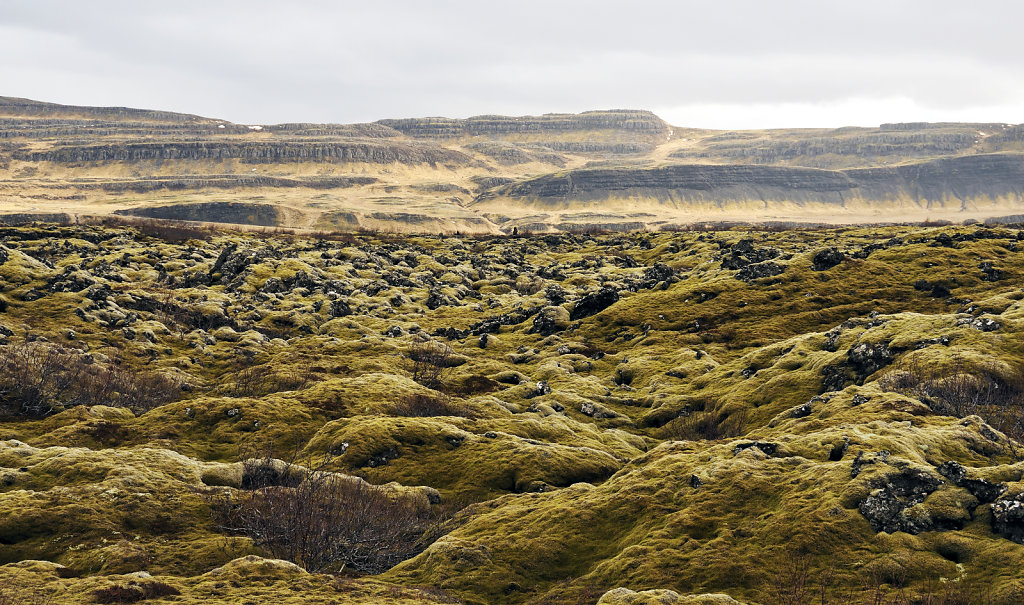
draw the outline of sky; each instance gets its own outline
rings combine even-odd
[[[366,122],[386,118],[496,114],[523,115],[619,108],[650,109],[675,126],[732,129],[748,128],[869,126],[898,121],[960,121],[1024,123],[1024,44],[1020,43],[1024,4],[1015,0],[758,1],[738,0],[617,1],[347,0],[236,1],[0,0],[0,95],[77,105],[124,106],[192,113],[251,125],[290,122]]]

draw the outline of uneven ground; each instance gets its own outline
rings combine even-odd
[[[0,404],[0,603],[186,602],[465,603],[1019,603],[1024,597],[1024,451],[1020,442],[1024,412],[1024,231],[1007,227],[901,227],[459,238],[341,234],[319,239],[148,225],[143,228],[39,225],[0,229]],[[436,522],[396,566],[368,575],[352,562],[338,575],[311,573],[282,560],[223,515],[264,498],[295,498],[319,476],[359,486]],[[305,464],[299,483],[280,461],[249,457],[272,442],[275,456]]]
[[[87,216],[128,215],[321,231],[366,229],[408,233],[495,234],[517,231],[548,232],[660,230],[696,223],[836,224],[984,220],[1024,216],[1024,125],[913,123],[864,128],[715,131],[670,126],[648,111],[614,110],[523,117],[481,116],[466,119],[426,118],[384,120],[369,124],[314,124],[244,125],[197,116],[139,109],[74,107],[0,96],[0,223],[31,218],[72,222]]]

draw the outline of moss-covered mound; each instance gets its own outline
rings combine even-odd
[[[973,226],[466,238],[343,236],[324,239],[215,232],[145,234],[133,229],[37,225],[0,231],[0,602],[152,602],[723,603],[884,602],[1017,603],[1024,593],[1019,573],[1024,557],[1024,231]]]

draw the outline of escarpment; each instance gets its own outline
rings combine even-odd
[[[189,114],[114,107],[78,107],[0,97],[0,188],[7,222],[48,215],[86,216],[199,203],[270,204],[296,210],[276,219],[282,228],[379,229],[424,233],[571,232],[675,229],[688,224],[827,224],[920,221],[982,221],[1024,214],[1021,125],[994,123],[900,123],[871,128],[793,129],[723,131],[671,126],[650,111],[623,109],[521,116],[482,115],[461,119],[439,117],[392,119],[353,124],[293,122],[277,124],[242,124]]]
[[[405,144],[355,140],[344,142],[304,142],[300,141],[280,142],[128,142],[117,144],[89,145],[59,145],[51,150],[15,152],[13,158],[33,162],[129,162],[145,160],[220,160],[237,159],[247,163],[305,162],[438,163],[449,162],[460,164],[470,159],[458,151],[422,144]]]
[[[453,138],[471,136],[497,136],[539,133],[566,133],[592,131],[619,131],[647,136],[666,135],[670,127],[650,111],[608,110],[583,112],[579,114],[547,114],[540,116],[525,116],[517,117],[486,115],[464,119],[436,118],[383,119],[379,123],[416,138]]]
[[[873,203],[906,200],[923,203],[955,201],[966,205],[977,199],[993,200],[1008,197],[1021,202],[1024,189],[1024,154],[1008,153],[956,157],[890,167],[840,170],[827,170],[786,166],[685,164],[650,168],[601,168],[567,171],[498,187],[478,196],[477,203],[483,203],[497,198],[518,199],[544,205],[580,201],[592,202],[615,197],[648,198],[661,203],[704,202],[718,204],[747,201],[813,203],[841,205],[854,201]]]

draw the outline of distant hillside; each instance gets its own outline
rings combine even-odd
[[[954,200],[965,206],[977,199],[1021,198],[1024,191],[1024,154],[1008,153],[955,157],[888,167],[839,170],[743,164],[724,165],[680,164],[648,168],[603,168],[583,169],[548,175],[496,188],[479,197],[478,203],[496,199],[521,200],[543,205],[563,205],[579,202],[599,203],[603,199],[615,197],[644,197],[678,204],[712,202],[720,205],[740,201],[817,203],[842,205],[854,201],[878,203],[908,199],[926,205]]]
[[[150,214],[150,207],[171,218],[252,224],[249,212],[213,212],[224,204],[256,204],[279,207],[279,211],[260,216],[258,224],[320,230],[365,228],[401,231],[499,233],[519,228],[537,231],[662,229],[696,221],[787,222],[894,222],[930,219],[977,220],[1024,213],[1021,158],[1024,153],[1024,125],[993,123],[899,123],[867,128],[714,131],[670,126],[651,111],[620,109],[534,116],[478,116],[462,119],[439,117],[382,120],[367,124],[241,124],[188,114],[119,107],[79,107],[0,96],[0,199],[7,216]]]

